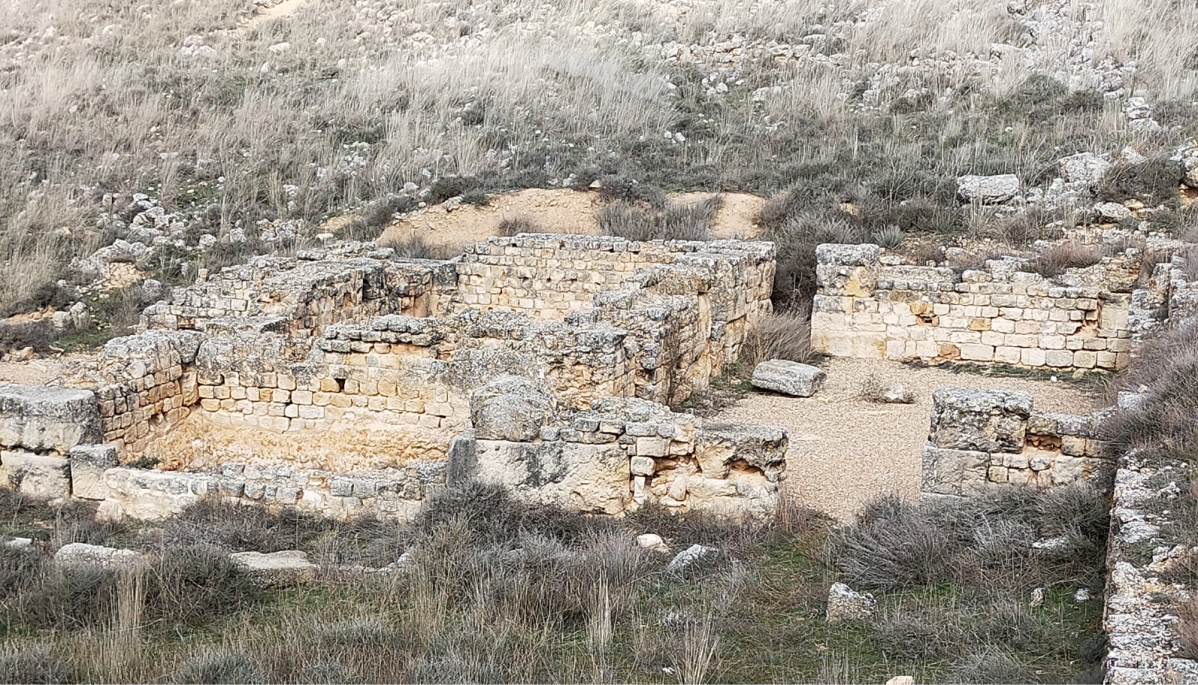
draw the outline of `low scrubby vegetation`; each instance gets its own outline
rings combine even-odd
[[[620,200],[603,208],[598,215],[599,226],[605,234],[639,241],[654,240],[711,240],[715,216],[722,203],[721,197],[717,195],[692,203],[676,202],[659,197],[647,202],[641,201]]]
[[[919,682],[1053,682],[1087,676],[1100,650],[1101,601],[1073,602],[1076,588],[1100,589],[1106,510],[1103,498],[1086,489],[1016,490],[998,500],[970,500],[916,508],[890,497],[871,504],[852,525],[843,528],[788,501],[775,520],[750,525],[702,515],[677,516],[653,507],[616,520],[521,504],[497,486],[472,484],[440,493],[412,525],[327,521],[205,501],[163,526],[124,527],[97,541],[122,541],[151,553],[141,565],[125,570],[59,569],[45,555],[53,546],[47,537],[29,550],[2,549],[0,680],[5,682],[150,681],[207,682],[527,682],[540,681],[667,682],[880,681],[897,674],[914,674]],[[229,551],[307,549],[325,569],[312,586],[259,590],[227,559]],[[836,579],[877,596],[880,610],[874,620],[827,625],[823,617],[828,587]],[[646,531],[661,535],[674,553],[697,543],[720,550],[681,570],[667,568],[672,555],[641,548],[633,537]],[[50,527],[48,506],[6,500],[5,529]],[[374,564],[395,560],[400,550],[410,551],[405,572],[365,576],[336,570],[346,561]],[[328,552],[330,539],[357,550],[352,554]],[[1043,605],[1032,605],[1035,589],[1044,588]],[[1063,540],[1047,547],[1032,546],[1044,538]]]

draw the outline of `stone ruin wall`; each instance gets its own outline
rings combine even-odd
[[[816,351],[830,355],[908,361],[998,363],[1029,368],[1118,370],[1130,363],[1134,328],[1129,322],[1140,265],[1138,260],[1107,257],[1089,282],[1080,279],[1073,285],[1060,285],[1035,274],[1016,271],[1012,262],[991,259],[986,268],[958,271],[951,268],[904,265],[876,245],[822,245],[817,249],[819,293],[813,302],[812,339]]]
[[[303,253],[294,258],[261,258],[201,279],[191,288],[179,288],[142,314],[143,333],[110,341],[95,361],[78,367],[67,381],[95,399],[95,434],[79,445],[104,444],[89,483],[73,489],[114,499],[147,516],[167,515],[204,494],[311,509],[341,516],[364,510],[391,516],[410,516],[429,489],[445,484],[444,470],[454,437],[470,426],[470,391],[513,370],[534,379],[567,412],[592,411],[592,405],[609,397],[677,401],[701,387],[738,353],[746,327],[770,310],[774,246],[735,241],[643,243],[607,238],[539,235],[492,239],[453,261],[396,260],[389,250],[351,244],[332,251]],[[775,501],[786,434],[772,435],[769,477],[758,467],[727,470],[739,484],[720,490],[696,476],[690,487],[675,483],[682,472],[698,473],[695,442],[660,474],[631,472],[639,435],[590,431],[579,442],[569,425],[532,443],[568,446],[549,450],[556,455],[584,452],[610,437],[627,463],[604,511],[661,497],[679,508],[704,501],[720,502],[723,510],[765,511],[760,501]],[[496,300],[483,307],[467,307],[456,282],[469,281],[465,295],[496,289],[505,297],[513,282],[486,285],[472,281],[484,273],[535,273],[531,285],[553,301],[559,268],[578,263],[592,253],[607,279],[568,290],[574,303],[557,318],[531,320],[519,301]],[[64,477],[42,492],[61,496],[72,492],[69,446],[55,454]],[[155,459],[166,471],[121,467],[140,458]],[[344,486],[348,475],[376,484]],[[697,430],[689,417],[678,435]],[[15,419],[0,411],[0,424]],[[229,464],[245,469],[230,475]]]
[[[947,496],[975,496],[1013,485],[1048,487],[1086,482],[1108,491],[1116,465],[1105,453],[1097,431],[1105,412],[1079,416],[1034,411],[1032,396],[1024,392],[943,388],[934,392],[929,441],[924,448],[921,489],[921,500]]]

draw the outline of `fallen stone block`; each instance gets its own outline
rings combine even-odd
[[[671,561],[667,567],[667,570],[675,572],[681,572],[691,565],[709,555],[718,554],[718,549],[696,544],[678,553]]]
[[[649,533],[638,535],[636,539],[637,545],[641,548],[659,552],[668,553],[670,549],[659,535]]]
[[[283,587],[312,582],[316,577],[319,567],[309,561],[306,553],[296,550],[289,550],[270,553],[244,552],[231,554],[230,559],[247,573],[254,583],[263,588]]]
[[[54,555],[54,561],[61,565],[91,565],[106,568],[124,568],[134,565],[142,556],[138,551],[126,549],[120,549],[82,543],[71,543],[61,547]]]
[[[857,593],[843,583],[833,583],[829,591],[826,613],[826,619],[829,625],[843,621],[860,621],[872,619],[877,610],[877,602],[871,593]]]
[[[1019,195],[1021,184],[1019,178],[1011,173],[991,176],[968,175],[962,176],[957,179],[959,197],[966,202],[985,204],[1000,204],[1010,201]]]
[[[99,442],[101,438],[98,404],[92,391],[0,383],[0,448],[38,452],[55,452],[62,455],[77,444]]]
[[[826,379],[826,373],[817,367],[796,362],[781,360],[770,360],[759,364],[755,367],[751,380],[752,386],[798,397],[810,397],[821,389]]]

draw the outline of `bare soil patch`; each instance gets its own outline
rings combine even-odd
[[[604,205],[599,193],[560,189],[535,189],[492,195],[489,204],[483,206],[465,205],[448,212],[442,204],[433,205],[408,214],[389,225],[378,239],[380,245],[391,245],[419,238],[428,246],[455,248],[500,234],[500,225],[504,220],[526,219],[541,232],[590,235],[600,234],[597,215]],[[764,203],[763,199],[750,194],[722,193],[723,203],[715,218],[714,238],[753,238],[758,234],[753,218]],[[699,202],[711,193],[686,193],[669,196],[676,202]]]
[[[951,371],[947,368],[921,368],[877,360],[832,358],[822,365],[829,375],[824,389],[812,398],[793,398],[775,394],[753,393],[718,414],[714,419],[783,426],[790,435],[786,486],[796,495],[799,503],[827,513],[841,520],[848,520],[869,500],[883,493],[895,493],[907,501],[918,502],[921,471],[921,455],[928,436],[933,391],[947,387],[1029,391],[1033,396],[1035,410],[1085,415],[1107,404],[1075,384]],[[915,404],[875,404],[860,397],[861,389],[872,379],[884,384],[901,384],[914,393]]]

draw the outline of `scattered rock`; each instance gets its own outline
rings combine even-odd
[[[826,379],[826,373],[819,368],[801,363],[783,360],[771,360],[758,364],[755,368],[750,382],[754,387],[770,390],[797,397],[810,397],[821,389]]]
[[[1039,607],[1044,604],[1045,596],[1045,588],[1042,587],[1033,589],[1031,596],[1030,605],[1032,607]]]
[[[93,565],[108,568],[121,568],[130,566],[136,563],[141,556],[137,551],[126,549],[119,549],[81,543],[71,543],[61,547],[54,555],[54,561],[59,564],[66,565]]]
[[[1080,588],[1075,592],[1074,597],[1074,603],[1084,603],[1090,599],[1090,594],[1087,588]]]
[[[902,385],[899,384],[883,385],[875,394],[873,399],[880,403],[907,404],[911,404],[915,402],[915,397],[914,392]]]
[[[681,572],[697,561],[711,554],[719,554],[716,548],[695,544],[679,553],[672,559],[667,568],[670,571]]]
[[[829,624],[836,623],[847,620],[870,620],[877,610],[877,603],[874,597],[869,593],[862,594],[854,591],[845,584],[837,582],[830,587],[826,612],[826,619]]]
[[[95,520],[102,522],[120,523],[124,518],[124,511],[123,506],[120,501],[112,499],[106,499],[99,504],[95,516]]]
[[[914,680],[913,676],[907,675],[901,675],[899,676],[895,676],[886,681],[886,685],[914,685]]]
[[[638,536],[636,539],[638,546],[642,548],[665,553],[670,552],[669,548],[665,543],[663,539],[658,535],[650,533],[646,533]]]
[[[3,542],[3,546],[10,549],[24,549],[32,547],[32,538],[14,537]]]
[[[461,196],[456,196],[448,199],[442,204],[447,213],[459,209],[462,205],[463,201]]]
[[[1095,154],[1087,152],[1063,158],[1057,161],[1059,172],[1065,183],[1079,186],[1086,189],[1091,188],[1100,182],[1110,167],[1110,162]]]
[[[270,553],[246,552],[231,554],[230,559],[244,570],[256,584],[262,587],[282,587],[306,583],[314,580],[319,567],[309,561],[306,553],[296,550],[289,550]]]
[[[989,176],[968,175],[962,176],[957,179],[959,197],[966,202],[989,205],[1006,203],[1017,197],[1020,193],[1021,183],[1018,177],[1012,174]]]
[[[1097,203],[1094,207],[1095,212],[1101,220],[1116,222],[1126,219],[1132,219],[1132,211],[1122,204],[1113,202]]]

